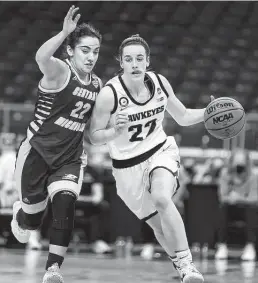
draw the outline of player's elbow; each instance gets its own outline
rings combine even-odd
[[[35,57],[35,61],[38,63],[42,62],[43,60],[44,62],[44,57],[42,53],[42,51],[41,53],[39,49],[36,53]]]
[[[101,145],[101,143],[97,137],[96,132],[90,132],[89,134],[89,138],[90,142],[94,145]]]
[[[187,120],[188,119],[186,119],[183,117],[179,118],[175,121],[181,126],[189,126],[190,125]]]

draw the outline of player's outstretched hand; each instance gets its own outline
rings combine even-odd
[[[77,9],[74,5],[72,6],[71,6],[64,20],[63,27],[63,31],[67,36],[74,31],[81,16],[80,14],[77,14],[73,20],[73,18],[76,12],[78,12],[79,8],[77,6]]]
[[[116,115],[115,125],[115,129],[118,134],[121,134],[126,127],[127,127],[128,121],[128,114],[124,113],[121,113],[121,112]]]

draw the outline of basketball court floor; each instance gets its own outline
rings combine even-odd
[[[158,283],[168,282],[173,283],[180,283],[176,273],[173,268],[170,261],[165,257],[148,261],[144,261],[138,255],[126,258],[117,258],[111,255],[101,255],[101,256],[83,252],[69,252],[62,268],[65,282],[74,283],[109,283],[143,283],[147,282]],[[15,249],[0,249],[0,283],[12,283],[16,282],[23,283],[42,283],[42,278],[44,274],[44,268],[47,255],[47,251],[39,251]],[[258,283],[258,266],[257,262],[240,262],[236,256],[235,258],[231,258],[227,261],[214,261],[212,258],[203,260],[195,258],[195,264],[205,276],[205,282],[210,283]]]

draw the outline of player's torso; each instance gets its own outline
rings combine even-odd
[[[149,99],[140,103],[135,100],[125,86],[121,77],[115,77],[106,84],[112,84],[116,90],[118,106],[115,112],[111,117],[110,126],[113,126],[115,122],[115,116],[121,111],[127,112],[129,121],[128,128],[118,137],[108,144],[111,157],[114,159],[128,159],[139,155],[151,149],[162,142],[166,139],[166,135],[163,129],[162,122],[163,122],[167,101],[167,97],[160,85],[156,76],[153,72],[147,72],[146,77],[151,95]]]
[[[35,107],[34,118],[28,128],[27,135],[30,140],[31,145],[35,148],[48,163],[52,163],[49,159],[60,159],[60,162],[66,158],[71,158],[75,153],[78,155],[82,153],[82,140],[85,127],[92,113],[96,98],[100,90],[100,85],[99,80],[93,73],[88,83],[83,82],[76,73],[73,68],[70,68],[70,73],[63,88],[55,91],[50,91],[43,88],[39,85],[38,92],[38,99]]]

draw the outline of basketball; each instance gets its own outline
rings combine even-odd
[[[205,127],[209,133],[213,136],[218,139],[222,139],[223,140],[232,138],[236,136],[240,133],[243,128],[245,124],[245,112],[242,106],[239,102],[234,99],[227,97],[220,97],[220,98],[213,100],[206,108],[204,115],[204,121]]]

